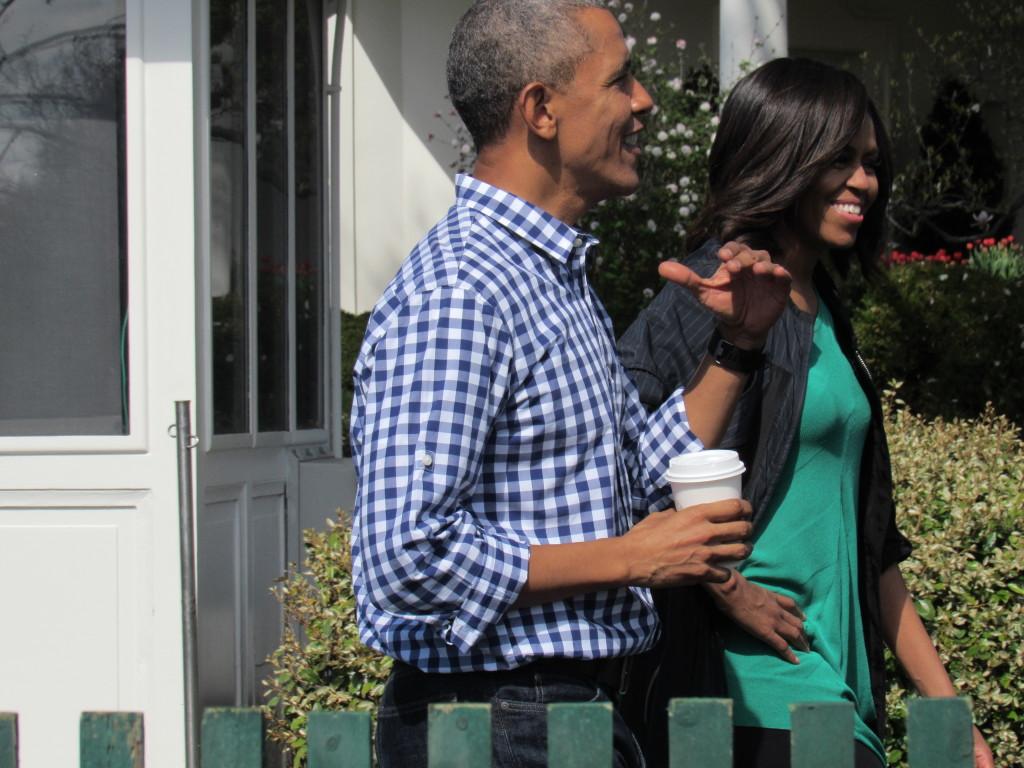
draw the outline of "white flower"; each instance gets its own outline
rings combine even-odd
[[[602,256],[597,256],[595,262],[595,266],[597,267],[601,267],[603,263],[604,260]]]
[[[618,8],[619,6],[619,0],[607,0],[606,5],[609,8]]]
[[[686,234],[686,230],[684,226],[680,224],[676,224],[673,228],[673,230],[677,235],[683,236]]]
[[[687,128],[684,133],[684,137],[687,139],[693,139],[694,135],[693,129]]]
[[[679,179],[679,186],[683,188],[687,187],[691,184],[691,180],[689,176],[684,176]]]
[[[678,192],[678,186],[673,183],[667,183],[666,188],[670,193],[675,194]]]
[[[691,207],[683,205],[678,210],[679,215],[684,218],[688,217],[691,213]]]
[[[949,276],[948,273],[942,273],[944,274],[940,274],[938,280],[943,281],[947,280]]]
[[[657,43],[657,37],[655,36],[649,36],[646,41],[648,45],[656,45]]]
[[[653,298],[654,292],[650,287],[643,289],[642,293],[644,298],[649,300],[649,299]]]
[[[667,82],[668,87],[673,91],[677,92],[681,90],[683,84],[681,78],[675,77]]]
[[[666,141],[669,137],[668,133],[662,130],[658,132],[657,137],[658,141]]]
[[[655,221],[651,219],[649,219],[646,224],[647,229],[651,232],[657,232],[657,225]]]
[[[617,18],[620,23],[625,23],[629,16],[625,13],[620,13]]]
[[[654,22],[660,21],[661,17],[661,15],[659,12],[655,11],[650,14],[650,20]]]
[[[687,46],[686,40],[680,38],[675,41],[675,45],[677,49],[681,50],[685,50]]]
[[[989,223],[994,219],[993,215],[987,211],[983,210],[971,215],[976,228],[985,229]]]
[[[651,116],[658,114],[660,110],[657,104],[655,104],[652,108],[650,112]]]
[[[666,158],[670,160],[674,160],[678,157],[677,156],[675,152],[671,150],[670,150],[666,152]]]
[[[629,51],[632,51],[636,43],[636,39],[632,36],[627,36],[625,39],[625,43]]]
[[[628,12],[632,12],[634,10],[634,6],[632,2],[625,2],[623,6],[624,10],[628,13]]]
[[[680,195],[679,200],[681,203],[686,204],[690,202],[692,197],[688,194],[684,193],[684,194]]]
[[[466,155],[471,154],[472,148],[468,143],[464,143],[460,148],[460,154]]]
[[[652,156],[656,157],[660,157],[663,153],[662,147],[657,146],[648,146],[648,151]]]
[[[686,128],[685,124],[681,123],[677,123],[675,127],[675,130],[680,133],[686,132]]]
[[[681,147],[681,151],[684,156],[688,156],[692,154],[693,148],[689,145],[684,145]]]
[[[711,111],[711,104],[707,101],[703,101],[699,106],[700,111],[707,112]]]
[[[970,108],[972,112],[976,113],[980,112],[981,107],[980,103],[973,103]]]
[[[715,127],[717,127],[718,126],[720,122],[720,118],[716,115],[710,119],[710,124]]]

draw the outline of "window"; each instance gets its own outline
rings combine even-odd
[[[322,0],[210,0],[210,111],[211,286],[213,419],[215,433],[280,432],[324,428],[324,292],[322,14]]]
[[[127,267],[125,212],[125,12],[123,0],[95,0],[70,6],[40,0],[0,3],[0,322],[0,436],[67,435],[121,435],[129,432],[128,370]]]

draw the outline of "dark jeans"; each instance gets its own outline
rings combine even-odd
[[[734,730],[734,768],[790,768],[790,738],[791,734],[789,730],[738,726]],[[882,764],[876,754],[860,741],[854,741],[855,754],[854,763],[855,768],[882,768]]]
[[[492,759],[494,768],[547,768],[547,704],[555,702],[598,702],[611,700],[605,690],[595,682],[550,671],[519,670],[454,674],[426,673],[397,662],[380,700],[376,738],[376,750],[380,768],[427,768],[427,707],[432,703],[478,702],[491,704],[492,738]],[[616,708],[613,712],[613,735],[614,767],[619,768],[644,768],[644,761],[636,740]]]

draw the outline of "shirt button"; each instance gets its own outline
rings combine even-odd
[[[433,456],[429,453],[425,452],[420,454],[419,460],[423,467],[428,468],[432,466],[433,462]]]
[[[573,243],[574,247],[578,249],[578,248],[582,247],[583,243],[583,239],[579,237],[577,237],[574,241]]]

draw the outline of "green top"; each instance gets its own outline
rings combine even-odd
[[[870,405],[837,341],[831,315],[821,300],[814,328],[806,392],[799,430],[770,505],[755,530],[752,555],[739,569],[748,580],[794,599],[806,616],[805,629],[811,651],[794,650],[801,664],[795,666],[731,623],[724,634],[726,674],[736,725],[790,729],[789,703],[851,701],[855,709],[855,736],[885,760],[883,745],[867,724],[875,719],[858,596],[857,527],[858,484],[861,456],[870,419]]]

